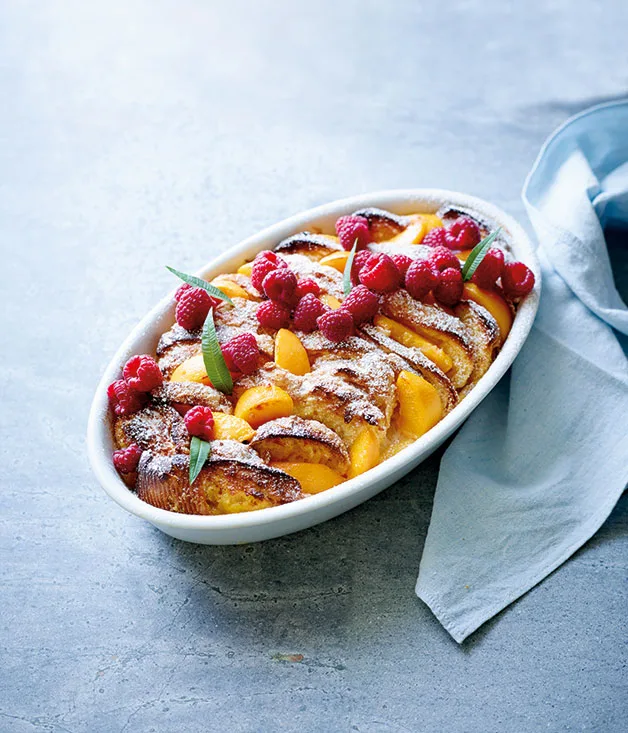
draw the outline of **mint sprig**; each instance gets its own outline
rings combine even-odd
[[[226,364],[217,336],[213,316],[213,308],[210,308],[202,330],[201,342],[204,365],[208,376],[213,386],[217,389],[226,394],[230,394],[233,389],[233,381],[229,370]]]
[[[351,277],[351,273],[354,259],[358,243],[358,238],[356,237],[352,248],[350,252],[344,269],[343,276],[343,289],[345,297],[349,294],[352,286]]]
[[[189,482],[191,487],[211,453],[211,447],[210,443],[196,436],[192,436],[190,444]]]
[[[185,282],[195,287],[199,287],[205,290],[212,296],[228,303],[233,306],[234,304],[232,300],[219,289],[202,279],[179,271],[169,266],[165,266],[169,271]]]
[[[463,281],[469,281],[477,269],[494,241],[501,231],[501,226],[476,245],[468,256],[462,268],[462,275]]]

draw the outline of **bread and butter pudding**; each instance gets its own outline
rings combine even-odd
[[[470,211],[446,206],[436,213],[399,216],[373,207],[337,219],[335,235],[318,231],[295,234],[230,273],[217,276],[209,283],[173,270],[185,282],[176,293],[175,325],[161,336],[155,355],[134,355],[108,389],[115,447],[113,463],[131,491],[152,505],[175,512],[210,515],[249,511],[288,503],[328,489],[375,467],[427,432],[464,398],[489,368],[508,335],[518,304],[534,287],[534,275],[526,265],[511,260],[507,235]]]

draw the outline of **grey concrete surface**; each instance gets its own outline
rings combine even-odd
[[[435,186],[463,190],[491,199],[524,221],[519,191],[540,145],[558,123],[585,106],[626,93],[628,7],[625,2],[573,0],[404,2],[121,0],[5,0],[0,5],[0,224],[3,331],[1,434],[0,730],[21,733],[156,731],[357,731],[368,732],[626,731],[628,502],[626,495],[599,534],[567,564],[458,648],[413,593],[438,467],[438,455],[377,498],[334,521],[291,537],[248,547],[198,547],[171,540],[118,508],[101,492],[86,463],[84,436],[87,412],[98,377],[119,342],[151,305],[174,285],[163,264],[194,270],[223,248],[293,212],[345,195],[386,187]]]

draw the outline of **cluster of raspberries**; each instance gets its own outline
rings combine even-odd
[[[353,288],[340,309],[332,310],[319,299],[320,289],[315,280],[307,278],[298,279],[282,258],[272,251],[263,251],[257,255],[253,263],[251,277],[252,285],[269,299],[259,304],[256,315],[261,327],[276,330],[288,326],[291,320],[295,329],[308,333],[318,329],[329,339],[334,342],[339,342],[347,338],[353,331],[355,326],[373,318],[379,306],[379,297],[365,286]]]
[[[159,367],[153,358],[148,355],[137,355],[130,358],[126,363],[123,369],[122,378],[111,383],[108,388],[107,393],[111,408],[115,415],[122,416],[133,414],[145,406],[148,401],[148,393],[163,384],[163,376]],[[127,447],[114,452],[113,461],[115,468],[122,474],[132,474],[136,469],[142,453],[141,449],[135,442]]]
[[[358,244],[352,272],[353,283],[358,282],[377,293],[391,292],[403,286],[414,299],[424,300],[431,291],[436,300],[447,306],[456,305],[461,299],[464,287],[461,262],[452,250],[468,250],[476,246],[481,240],[481,233],[477,224],[469,217],[460,217],[448,228],[435,228],[426,234],[421,244],[432,247],[431,256],[424,260],[414,260],[403,254],[391,255],[371,253],[365,248],[369,241],[367,220],[360,216],[345,216],[338,220],[336,227],[343,248],[351,248],[357,238]],[[485,289],[495,288],[500,277],[502,290],[507,297],[514,299],[522,297],[531,291],[534,285],[534,275],[527,266],[519,262],[505,263],[503,252],[497,248],[490,248],[471,278],[472,282]]]

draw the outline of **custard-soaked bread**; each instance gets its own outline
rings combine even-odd
[[[399,234],[411,224],[412,220],[409,216],[396,215],[388,211],[374,207],[370,207],[355,211],[353,215],[362,216],[368,221],[370,233],[374,242],[379,242],[390,239]]]
[[[164,382],[162,386],[152,393],[153,398],[157,404],[176,404],[192,406],[197,405],[207,406],[213,410],[228,413],[232,413],[232,405],[228,398],[221,392],[210,386],[195,382]]]
[[[471,331],[474,356],[474,367],[468,383],[461,392],[461,398],[466,395],[486,372],[492,363],[500,343],[500,332],[497,322],[487,310],[473,301],[462,301],[455,309],[455,313]]]
[[[189,458],[186,454],[160,455],[148,451],[143,454],[138,467],[137,494],[143,500],[157,507],[171,511],[195,514],[225,514],[249,511],[283,504],[303,498],[298,481],[284,472],[266,465],[252,449],[235,441],[229,440],[223,441],[217,440],[213,442],[210,457],[191,487],[188,480]]]
[[[440,308],[415,300],[403,289],[383,297],[382,308],[384,314],[399,321],[442,348],[452,359],[453,365],[448,375],[456,389],[461,389],[468,382],[474,367],[473,356],[472,335],[468,328],[459,318],[450,315]]]
[[[278,461],[323,464],[345,475],[349,466],[349,457],[346,447],[336,433],[317,420],[308,420],[295,416],[291,416],[270,421],[260,427],[250,444],[259,454],[265,462],[269,463]]]
[[[333,236],[313,233],[305,231],[294,235],[281,241],[274,250],[282,256],[292,254],[299,254],[316,261],[329,254],[335,251],[342,251],[342,248],[337,237]]]
[[[322,293],[326,293],[341,299],[344,299],[343,288],[343,275],[335,268],[318,263],[301,254],[288,254],[282,256],[292,271],[296,274],[299,279],[313,279],[318,285]]]
[[[178,451],[187,451],[189,447],[189,437],[183,420],[179,413],[171,406],[153,404],[145,407],[132,415],[116,417],[114,425],[114,437],[118,448],[124,448],[135,442],[141,448],[165,454],[172,454]]]

